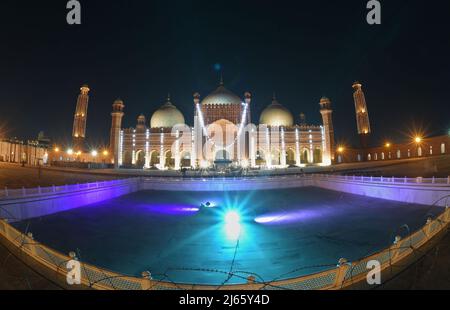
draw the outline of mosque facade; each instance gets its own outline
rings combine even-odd
[[[118,98],[113,104],[109,151],[115,167],[168,170],[208,168],[224,164],[236,167],[269,169],[311,165],[330,165],[334,160],[335,149],[331,101],[325,97],[321,99],[319,105],[323,124],[306,124],[304,114],[300,119],[300,123],[295,124],[293,114],[274,97],[271,104],[264,109],[259,118],[259,124],[255,125],[251,123],[252,95],[248,92],[244,93],[242,98],[226,88],[222,82],[217,88],[204,98],[198,93],[193,94],[193,103],[194,115],[193,126],[188,126],[182,112],[172,103],[170,98],[152,114],[149,123],[144,115],[138,115],[136,126],[132,128],[122,128],[122,120],[125,114],[125,103]]]

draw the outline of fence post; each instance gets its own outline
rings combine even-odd
[[[41,194],[41,188],[42,187],[38,186],[38,194]]]
[[[342,288],[343,284],[346,279],[346,277],[348,270],[352,267],[350,262],[349,264],[346,259],[342,258],[339,261],[338,266],[337,264],[336,278],[334,286],[336,288]]]
[[[380,177],[380,182],[383,182],[383,176]]]
[[[22,187],[22,195],[25,196],[26,196],[26,191],[24,187]]]
[[[450,184],[450,176],[448,176],[447,180],[447,184]]]
[[[52,185],[52,190],[54,194],[56,192],[56,188],[55,185]]]
[[[404,183],[407,183],[407,177],[405,175],[404,179]]]
[[[8,197],[8,189],[5,185],[4,191],[5,193],[5,197]]]

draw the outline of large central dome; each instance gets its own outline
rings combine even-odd
[[[183,115],[171,102],[169,97],[166,103],[153,113],[150,124],[151,128],[168,128],[172,127],[176,125],[185,124],[185,120]]]
[[[289,127],[294,125],[294,119],[290,111],[279,103],[274,96],[272,104],[265,108],[262,113],[260,117],[260,124],[264,124],[270,126],[282,126]]]
[[[242,102],[241,98],[232,92],[227,89],[221,84],[218,88],[203,99],[201,103],[203,105],[222,105],[237,104],[241,104]]]

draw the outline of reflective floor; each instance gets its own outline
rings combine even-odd
[[[76,251],[82,260],[121,273],[138,276],[144,271],[150,271],[154,278],[185,283],[209,284],[242,283],[251,272],[259,279],[266,281],[290,278],[334,267],[340,258],[344,257],[351,261],[370,254],[390,245],[396,235],[404,235],[422,226],[430,214],[439,214],[442,209],[376,199],[308,187],[308,188],[246,192],[183,192],[143,191],[93,205],[15,224],[19,229],[33,232],[35,239],[65,253]]]

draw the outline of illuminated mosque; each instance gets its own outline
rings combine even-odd
[[[322,97],[319,104],[323,122],[319,125],[306,124],[304,113],[300,117],[300,123],[296,124],[292,113],[273,97],[271,102],[260,115],[259,125],[251,125],[252,95],[247,91],[242,98],[227,89],[222,80],[217,88],[203,99],[199,93],[193,94],[194,126],[188,126],[183,115],[171,101],[170,96],[152,115],[148,124],[145,115],[139,115],[135,128],[122,128],[125,104],[119,98],[113,103],[111,132],[110,133],[110,155],[115,167],[164,170],[197,169],[206,169],[225,163],[231,167],[256,168],[284,168],[292,166],[319,165],[330,165],[334,159],[334,136],[331,103],[328,98]],[[223,138],[219,144],[216,139],[219,131]],[[206,147],[209,151],[202,151]]]

